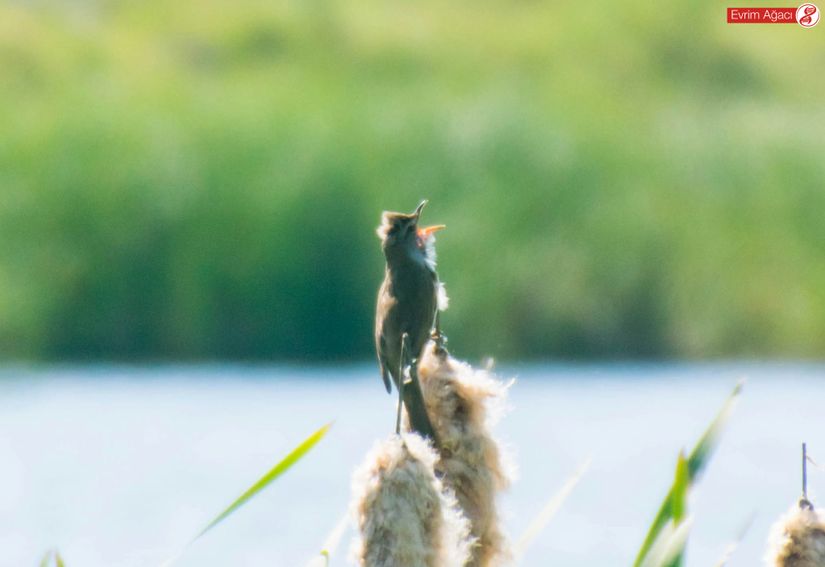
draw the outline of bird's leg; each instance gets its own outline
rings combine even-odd
[[[401,339],[401,344],[399,361],[397,390],[399,394],[396,423],[396,435],[400,434],[401,418],[404,396],[404,390],[406,379],[405,373],[406,363],[406,355],[408,335],[407,333],[403,333]]]
[[[442,332],[440,326],[440,311],[436,310],[433,330],[431,334],[431,338],[434,342],[436,354],[443,358],[448,354],[448,352],[445,346],[448,338]]]

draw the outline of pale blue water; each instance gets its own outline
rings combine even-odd
[[[58,546],[70,567],[158,566],[211,518],[304,437],[327,421],[336,420],[332,432],[303,462],[179,558],[178,566],[302,566],[312,557],[348,505],[350,473],[376,439],[390,432],[394,418],[393,398],[386,395],[373,365],[342,368],[240,367],[93,368],[29,370],[7,369],[0,374],[0,567],[34,566],[47,548]],[[509,532],[517,538],[537,511],[587,456],[594,456],[591,469],[528,554],[524,565],[595,567],[629,565],[670,482],[677,452],[695,441],[741,375],[749,378],[742,400],[691,507],[696,521],[689,548],[688,566],[714,565],[728,542],[754,512],[757,518],[730,567],[758,565],[769,525],[799,494],[799,442],[807,439],[813,455],[825,460],[825,367],[810,365],[724,365],[586,366],[529,367],[501,373],[519,378],[511,392],[511,410],[497,429],[515,453],[521,477],[501,501]],[[811,494],[825,494],[825,472],[810,471]],[[350,533],[331,565],[344,565]]]

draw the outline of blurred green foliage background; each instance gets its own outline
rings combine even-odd
[[[609,3],[526,0],[383,2],[378,0],[84,1],[73,2],[6,1],[0,7],[0,351],[6,359],[146,360],[249,359],[324,360],[372,357],[373,300],[384,266],[374,231],[382,209],[411,210],[424,196],[432,200],[424,219],[449,225],[438,240],[440,271],[453,301],[443,320],[452,350],[462,356],[493,355],[506,358],[667,357],[817,357],[825,353],[825,24],[807,31],[795,25],[727,25],[724,4],[678,0],[664,5],[632,0]]]

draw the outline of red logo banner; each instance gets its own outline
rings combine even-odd
[[[796,8],[727,8],[727,22],[733,24],[755,23],[768,24],[781,24],[796,23]]]
[[[805,3],[796,8],[788,7],[775,8],[759,7],[745,7],[727,8],[727,22],[731,24],[783,24],[796,23],[805,28],[812,28],[818,23],[821,14],[817,6],[811,3]]]

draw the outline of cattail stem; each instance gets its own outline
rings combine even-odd
[[[806,443],[802,442],[802,498],[806,501],[808,501],[807,492],[807,449]]]

